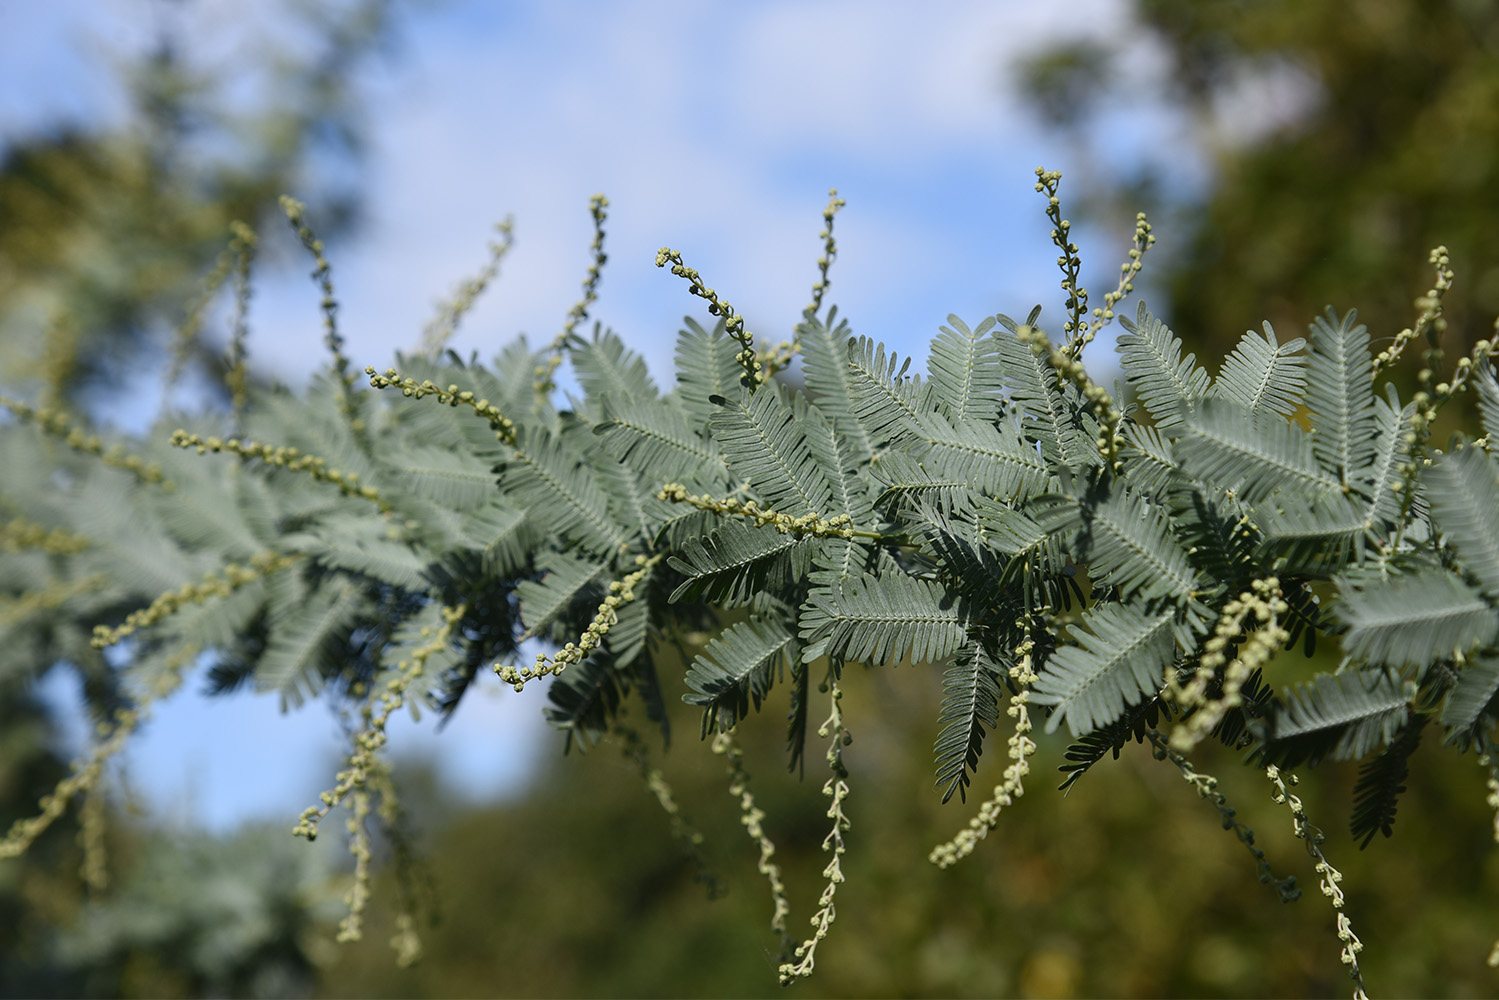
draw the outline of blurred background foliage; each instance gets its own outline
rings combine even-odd
[[[337,859],[274,829],[210,837],[114,806],[108,824],[114,887],[94,901],[82,890],[74,828],[55,828],[22,863],[0,864],[0,991],[7,995],[762,996],[775,987],[770,905],[717,760],[696,742],[697,719],[680,710],[674,751],[659,758],[729,894],[712,902],[619,746],[551,760],[519,798],[476,805],[443,789],[428,766],[409,761],[402,776],[432,891],[422,962],[398,969],[387,943],[396,932],[394,871],[382,874],[362,943],[331,945],[345,878]],[[1200,188],[1174,186],[1169,156],[1128,175],[1085,169],[1087,211],[1153,209],[1163,249],[1151,258],[1153,301],[1194,351],[1215,359],[1262,317],[1292,337],[1326,304],[1357,304],[1379,342],[1410,322],[1431,245],[1448,244],[1460,283],[1448,300],[1452,337],[1466,344],[1488,334],[1499,300],[1499,7],[1480,0],[1370,0],[1357,8],[1286,0],[1137,0],[1136,15],[1210,168]],[[1343,995],[1331,918],[1283,808],[1270,803],[1266,783],[1219,747],[1200,754],[1282,873],[1296,873],[1309,894],[1291,905],[1255,882],[1252,860],[1173,769],[1137,745],[1083,778],[1062,803],[1053,788],[1064,742],[1045,738],[1027,793],[970,861],[942,873],[924,859],[974,808],[938,802],[929,766],[941,677],[877,670],[847,686],[853,826],[837,923],[812,980],[794,991],[809,996]],[[314,155],[358,153],[360,106],[344,84],[351,63],[388,42],[382,4],[366,3],[311,22],[323,44],[308,62],[275,60],[273,99],[231,112],[211,82],[181,75],[171,39],[127,73],[138,115],[114,132],[59,132],[7,150],[0,165],[0,369],[66,387],[105,383],[132,357],[161,348],[149,332],[180,313],[235,217],[258,222],[282,190],[306,190]],[[1345,834],[1353,771],[1333,766],[1304,781],[1303,795],[1343,872],[1369,983],[1389,995],[1493,996],[1496,979],[1482,961],[1499,929],[1499,869],[1481,771],[1427,746],[1417,753],[1394,837],[1359,851]],[[825,825],[818,773],[799,784],[784,778],[777,702],[744,733],[749,763],[789,876],[796,922],[811,912]],[[1075,139],[1081,160],[1109,155],[1091,143],[1100,114],[1118,114],[1124,48],[1139,37],[1043,51],[1017,67],[1039,114]],[[0,695],[0,821],[26,814],[63,771],[56,726],[29,693]],[[1242,135],[1224,132],[1222,106],[1268,86],[1292,89],[1296,113]],[[87,336],[89,369],[48,370],[46,343]],[[357,186],[333,186],[318,199],[357,220]]]

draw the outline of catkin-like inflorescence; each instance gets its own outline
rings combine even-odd
[[[681,483],[667,483],[657,492],[657,498],[667,502],[684,503],[701,510],[728,517],[742,517],[753,522],[758,527],[771,527],[781,533],[805,537],[848,538],[880,538],[880,533],[853,529],[850,515],[840,514],[829,518],[813,513],[795,516],[760,507],[754,499],[742,501],[732,497],[720,499],[705,495],[693,495]]]
[[[79,353],[82,341],[78,324],[71,315],[59,308],[48,324],[39,362],[37,366],[42,382],[41,400],[44,406],[60,409],[64,406],[67,391],[79,367]]]
[[[431,397],[439,403],[453,407],[466,407],[485,420],[493,430],[497,439],[506,444],[515,444],[516,425],[487,399],[478,397],[474,392],[462,389],[454,383],[444,388],[428,380],[419,381],[403,375],[396,368],[387,368],[383,374],[370,366],[364,369],[372,387],[378,389],[398,389],[406,398],[419,399]]]
[[[783,951],[789,951],[791,946],[787,925],[790,910],[786,889],[779,864],[774,861],[776,847],[765,831],[763,825],[765,814],[757,805],[751,788],[749,775],[743,764],[743,755],[731,732],[715,734],[711,743],[712,752],[724,758],[729,780],[729,793],[739,804],[741,825],[759,850],[757,869],[767,880],[771,893],[773,908],[770,927],[781,938]]]
[[[92,640],[93,647],[102,649],[115,644],[138,631],[155,624],[186,606],[228,596],[240,588],[296,563],[301,557],[296,554],[264,552],[254,556],[245,564],[230,563],[201,580],[161,594],[146,607],[130,613],[122,624],[112,628],[101,625],[95,628]]]
[[[54,581],[45,586],[25,593],[16,599],[0,604],[0,627],[8,627],[35,614],[60,608],[74,598],[101,589],[107,585],[108,579],[102,575],[94,574],[84,577]]]
[[[0,523],[0,551],[14,552],[27,551],[38,551],[53,555],[71,555],[86,550],[91,544],[88,538],[59,528],[51,528],[22,517],[16,517]]]
[[[1084,317],[1087,313],[1088,292],[1078,283],[1082,264],[1078,246],[1070,240],[1071,222],[1062,216],[1059,194],[1061,171],[1050,171],[1038,166],[1034,171],[1038,179],[1034,189],[1047,198],[1046,214],[1053,227],[1050,232],[1051,239],[1062,254],[1056,259],[1063,276],[1060,286],[1065,295],[1064,308],[1068,316],[1063,326],[1064,339],[1069,342],[1084,335]]]
[[[597,298],[597,290],[607,258],[604,250],[608,200],[603,194],[596,194],[589,201],[594,230],[594,234],[590,249],[591,261],[582,284],[582,297],[571,308],[562,329],[550,344],[545,360],[536,370],[536,391],[543,395],[550,392],[555,386],[554,380],[556,371],[561,365],[564,351],[577,329],[586,319],[593,304]]]
[[[812,286],[810,302],[803,310],[803,319],[807,321],[814,319],[820,310],[827,290],[830,285],[829,274],[831,266],[837,254],[837,244],[834,235],[834,220],[838,212],[847,203],[838,196],[837,188],[830,188],[828,202],[822,213],[823,227],[819,235],[823,242],[822,252],[817,261],[818,275]],[[762,366],[764,374],[767,378],[788,367],[801,350],[799,327],[797,333],[790,342],[783,341],[773,347],[759,352],[757,358]]]
[[[1272,785],[1271,797],[1274,802],[1286,805],[1292,814],[1294,835],[1302,841],[1313,860],[1322,893],[1329,899],[1336,916],[1337,937],[1342,944],[1340,958],[1354,984],[1353,1000],[1368,1000],[1358,960],[1363,944],[1354,932],[1345,910],[1345,897],[1341,885],[1344,876],[1327,860],[1321,846],[1325,839],[1323,831],[1311,824],[1299,797],[1289,790],[1299,782],[1295,775],[1271,765],[1266,768],[1266,775]]]
[[[1218,788],[1218,778],[1197,770],[1185,756],[1173,748],[1165,737],[1155,729],[1148,729],[1145,734],[1152,744],[1154,756],[1158,759],[1170,761],[1178,770],[1184,780],[1202,798],[1210,802],[1219,813],[1224,829],[1231,830],[1255,860],[1260,882],[1275,888],[1283,902],[1290,902],[1300,898],[1301,893],[1294,876],[1279,877],[1272,868],[1264,851],[1256,845],[1254,831],[1237,818],[1237,811],[1229,805],[1227,798]]]
[[[972,853],[980,842],[996,827],[1002,811],[1024,793],[1023,781],[1030,769],[1029,759],[1036,749],[1036,743],[1029,735],[1033,728],[1028,709],[1032,687],[1038,679],[1032,660],[1034,642],[1028,631],[1014,650],[1014,664],[1008,671],[1015,688],[1005,713],[1015,720],[1015,729],[1008,741],[1009,764],[989,799],[982,804],[978,813],[953,839],[934,848],[929,855],[929,861],[941,868],[950,867]]]
[[[635,766],[647,789],[669,819],[671,836],[682,846],[692,862],[695,870],[695,879],[705,885],[709,900],[723,896],[723,887],[709,867],[703,851],[704,836],[684,814],[663,772],[653,764],[646,742],[634,728],[622,722],[615,722],[614,731],[621,741],[622,752]]]
[[[1075,358],[1096,338],[1097,334],[1116,318],[1118,306],[1134,291],[1134,281],[1143,267],[1144,256],[1154,245],[1156,240],[1145,212],[1139,212],[1136,217],[1135,229],[1127,259],[1120,267],[1120,277],[1115,289],[1106,293],[1103,306],[1092,309],[1092,318],[1085,328],[1074,336],[1061,350]]]
[[[164,475],[159,465],[128,453],[117,445],[106,445],[103,439],[78,427],[70,416],[61,410],[53,407],[35,407],[8,397],[0,396],[0,407],[7,410],[20,421],[32,424],[44,433],[59,440],[69,448],[77,452],[95,457],[106,465],[128,471],[140,481],[170,490],[175,487]]]
[[[168,368],[164,380],[163,394],[169,394],[185,370],[196,347],[210,307],[223,286],[237,270],[254,246],[254,234],[242,223],[235,222],[231,227],[231,239],[217,257],[211,269],[188,304],[183,321],[178,327],[173,341]]]
[[[663,246],[657,253],[656,267],[665,267],[670,264],[671,273],[688,281],[690,293],[707,301],[710,315],[724,317],[726,331],[741,347],[735,358],[742,368],[741,383],[752,388],[763,383],[766,377],[764,367],[755,351],[753,336],[746,328],[743,318],[726,299],[721,299],[713,288],[706,286],[697,269],[686,266],[680,252]]]
[[[70,774],[40,800],[38,814],[15,822],[0,843],[0,860],[19,857],[59,818],[73,800],[96,789],[110,760],[117,755],[147,716],[152,705],[180,687],[184,672],[197,656],[197,647],[183,647],[172,654],[158,673],[152,686],[134,706],[117,709],[107,729],[95,744],[88,757],[74,762]]]
[[[1021,325],[1016,332],[1017,339],[1030,348],[1036,356],[1046,361],[1054,369],[1059,385],[1071,384],[1079,391],[1085,404],[1093,414],[1099,425],[1099,436],[1095,444],[1110,467],[1117,471],[1119,467],[1119,452],[1122,441],[1120,429],[1124,417],[1108,392],[1094,381],[1079,358],[1053,347],[1043,330],[1029,325]]]
[[[307,475],[315,480],[335,486],[342,494],[371,502],[384,511],[389,510],[389,506],[375,487],[363,484],[358,474],[331,468],[325,460],[317,456],[305,453],[294,447],[276,446],[234,438],[204,437],[179,429],[173,432],[170,441],[176,447],[196,450],[199,454],[227,452],[245,461],[257,460],[271,466]]]
[[[340,944],[362,940],[363,917],[371,892],[370,888],[373,854],[367,822],[372,809],[372,795],[366,787],[359,787],[352,794],[352,807],[345,826],[350,838],[350,854],[354,858],[355,866],[351,887],[344,898],[349,910],[340,923],[336,939]]]
[[[816,948],[827,936],[836,917],[835,899],[838,887],[846,880],[841,869],[842,856],[847,852],[843,834],[852,826],[844,810],[844,804],[849,794],[848,772],[842,758],[843,748],[852,741],[843,721],[841,707],[842,691],[835,680],[830,685],[830,715],[818,731],[819,736],[830,740],[826,757],[831,773],[821,791],[830,801],[826,816],[833,821],[832,828],[822,844],[824,852],[831,856],[822,874],[827,881],[819,900],[819,907],[810,920],[813,930],[813,935],[796,946],[792,956],[795,960],[782,963],[779,968],[780,985],[787,986],[814,973]]]
[[[365,725],[354,737],[352,750],[345,766],[336,776],[335,786],[321,794],[319,804],[305,809],[292,833],[310,841],[316,839],[321,821],[351,793],[368,785],[378,755],[388,743],[387,728],[391,716],[405,704],[408,691],[425,673],[427,661],[450,645],[454,632],[466,613],[466,606],[442,608],[441,623],[436,629],[424,628],[420,634],[429,641],[416,647],[408,658],[397,663],[395,675],[383,686],[366,711]]]
[[[1439,246],[1430,251],[1429,260],[1435,270],[1434,286],[1415,301],[1417,315],[1414,325],[1398,332],[1388,347],[1378,353],[1373,360],[1373,370],[1375,375],[1395,364],[1411,341],[1430,336],[1439,336],[1446,330],[1447,324],[1444,312],[1444,299],[1455,278],[1455,273],[1451,267],[1449,250],[1444,246]]]
[[[497,675],[517,691],[522,691],[527,683],[540,677],[560,674],[570,666],[583,662],[601,644],[610,630],[618,621],[618,609],[640,596],[636,589],[663,558],[662,553],[651,556],[637,555],[635,561],[637,569],[621,579],[610,583],[608,594],[598,608],[592,621],[577,641],[568,643],[554,655],[538,654],[533,666],[520,668],[509,665],[495,664],[494,669]]]
[[[234,303],[227,357],[227,365],[224,377],[226,387],[229,391],[235,428],[241,427],[248,402],[248,320],[250,303],[252,295],[251,272],[258,241],[255,232],[245,223],[236,221],[230,225],[237,243],[234,272]]]
[[[281,196],[280,204],[297,237],[314,260],[314,268],[310,275],[317,284],[321,293],[320,308],[323,316],[324,342],[329,352],[333,370],[340,388],[340,409],[356,431],[363,430],[354,411],[353,388],[355,378],[348,358],[344,352],[344,340],[337,323],[338,304],[332,279],[331,266],[325,254],[325,246],[306,221],[306,205],[288,196]]]
[[[1191,712],[1172,732],[1170,742],[1174,751],[1187,752],[1208,736],[1230,710],[1242,704],[1242,687],[1257,669],[1261,669],[1289,638],[1289,634],[1279,621],[1289,608],[1281,594],[1278,577],[1268,577],[1253,581],[1251,588],[1226,603],[1212,634],[1204,644],[1202,657],[1192,677],[1185,686],[1179,684],[1174,666],[1168,666],[1165,691],[1183,712]],[[1230,662],[1228,648],[1237,642],[1251,619],[1254,630],[1244,641]],[[1221,670],[1221,696],[1209,701],[1206,692]]]
[[[436,356],[446,347],[464,316],[471,310],[478,299],[498,275],[502,263],[514,245],[514,223],[512,217],[508,216],[494,227],[498,238],[488,243],[489,256],[483,268],[473,277],[461,283],[449,299],[441,303],[437,313],[424,329],[421,351],[426,356]]]
[[[1492,831],[1495,842],[1499,845],[1499,750],[1486,734],[1482,741],[1482,751],[1477,758],[1479,765],[1485,769],[1486,789],[1486,802],[1492,813]],[[1499,968],[1499,940],[1496,940],[1486,961],[1490,967]]]

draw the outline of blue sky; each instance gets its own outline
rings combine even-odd
[[[549,340],[574,301],[587,259],[590,194],[610,196],[609,264],[594,315],[621,333],[665,377],[679,319],[700,304],[653,262],[657,246],[671,244],[737,305],[763,340],[787,338],[808,296],[828,186],[845,196],[830,296],[857,329],[923,361],[928,340],[951,311],[972,322],[998,311],[1022,314],[1038,301],[1058,314],[1057,275],[1032,171],[1040,163],[1066,171],[1084,154],[1076,143],[1044,131],[1006,77],[1012,59],[1067,38],[1118,34],[1128,23],[1121,0],[1082,0],[1061,19],[1047,5],[1014,2],[917,4],[842,2],[729,4],[452,2],[424,3],[406,14],[398,52],[364,74],[370,135],[364,229],[329,248],[352,357],[382,366],[396,350],[416,344],[435,301],[482,262],[492,223],[513,212],[518,242],[497,283],[465,322],[454,346],[486,355],[520,331]],[[156,811],[220,828],[250,817],[280,816],[290,823],[331,770],[344,740],[318,704],[282,718],[273,699],[243,696],[207,701],[187,692],[162,707],[127,755],[131,785]],[[176,17],[202,60],[276,33],[278,5],[199,0],[182,13],[146,0],[57,0],[0,7],[0,142],[11,141],[62,117],[81,123],[123,120],[113,54],[140,50],[160,17]],[[452,785],[478,797],[520,788],[538,754],[557,752],[540,719],[540,691],[519,699],[491,684],[472,697],[441,736],[427,722],[394,728],[392,746],[433,754]],[[1122,93],[1095,140],[1110,156],[1090,169],[1109,171],[1174,148],[1182,184],[1202,182],[1201,157],[1182,144],[1188,128],[1150,94],[1161,73],[1160,56],[1142,39],[1124,63],[1137,87]],[[263,276],[254,301],[252,350],[256,364],[294,381],[322,362],[315,291],[299,266]],[[1095,299],[1111,284],[1130,232],[1077,221]],[[77,699],[66,677],[47,688],[60,702]]]

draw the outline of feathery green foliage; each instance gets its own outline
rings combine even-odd
[[[1020,794],[1033,750],[1031,710],[1073,734],[1063,788],[1131,743],[1148,742],[1227,817],[1225,826],[1258,851],[1210,780],[1180,750],[1212,735],[1273,770],[1333,758],[1366,761],[1352,828],[1362,840],[1392,831],[1409,757],[1424,726],[1438,725],[1457,753],[1488,744],[1499,709],[1499,464],[1481,441],[1437,452],[1426,431],[1433,408],[1471,381],[1492,435],[1499,406],[1485,342],[1451,379],[1408,401],[1377,381],[1367,333],[1349,314],[1314,319],[1309,342],[1248,332],[1214,379],[1143,304],[1118,343],[1130,406],[1100,389],[1079,357],[1127,292],[1150,231],[1143,219],[1125,279],[1089,323],[1063,226],[1069,340],[1053,350],[1035,309],[1022,324],[998,314],[970,324],[952,315],[933,341],[925,380],[890,350],[811,308],[796,329],[805,386],[760,359],[742,319],[670,251],[663,257],[724,320],[711,330],[688,318],[676,341],[676,379],[664,395],[639,355],[601,326],[587,339],[574,330],[593,303],[594,270],[561,338],[541,351],[519,340],[489,362],[429,352],[368,373],[374,393],[351,386],[326,259],[311,235],[333,362],[304,393],[254,388],[242,417],[212,411],[159,425],[127,449],[81,430],[53,410],[13,401],[17,419],[0,426],[0,460],[50,476],[8,478],[0,492],[12,523],[1,548],[0,679],[18,679],[62,658],[108,678],[113,698],[149,701],[151,663],[197,649],[220,684],[276,692],[289,707],[321,693],[366,719],[327,808],[347,798],[356,871],[369,875],[369,824],[398,810],[383,753],[384,720],[397,705],[423,699],[445,714],[494,672],[517,689],[552,674],[545,714],[580,749],[612,737],[643,753],[643,739],[621,720],[635,700],[668,740],[668,698],[703,709],[703,732],[730,761],[735,797],[774,893],[776,930],[791,948],[781,874],[731,735],[787,687],[791,767],[803,768],[810,703],[828,693],[830,860],[812,938],[784,956],[783,975],[804,976],[834,919],[849,790],[842,690],[860,682],[848,665],[914,667],[903,683],[941,685],[935,775],[943,800],[966,799],[990,731],[1015,720],[997,787],[957,839],[932,854],[944,866],[971,853]],[[1268,660],[1299,641],[1341,653],[1341,667],[1288,688]],[[537,384],[568,362],[580,391],[564,405]],[[129,639],[108,662],[89,641],[95,631]],[[352,929],[368,894],[360,881],[350,897]],[[656,800],[673,801],[650,766]],[[1298,837],[1310,828],[1293,795]]]

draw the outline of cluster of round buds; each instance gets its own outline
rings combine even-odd
[[[731,732],[715,734],[711,743],[711,752],[725,758],[727,772],[730,780],[729,794],[739,802],[740,824],[759,849],[757,869],[766,878],[771,890],[773,910],[770,924],[772,931],[780,935],[789,950],[786,921],[790,911],[788,898],[780,867],[773,859],[777,849],[763,828],[764,811],[757,805],[743,761],[743,754]]]
[[[1434,376],[1429,366],[1417,374],[1423,387],[1411,396],[1414,412],[1404,434],[1403,441],[1407,457],[1400,467],[1402,478],[1392,485],[1392,491],[1405,494],[1401,501],[1408,506],[1412,501],[1411,488],[1418,469],[1431,464],[1430,459],[1420,454],[1441,407],[1465,388],[1475,372],[1483,370],[1494,355],[1495,343],[1487,339],[1481,339],[1475,343],[1472,354],[1459,359],[1455,372],[1450,380],[1431,385]],[[1496,334],[1499,334],[1499,320],[1495,321]]]
[[[1271,765],[1266,768],[1266,774],[1272,785],[1271,799],[1278,804],[1285,804],[1292,813],[1294,835],[1305,843],[1309,854],[1313,857],[1321,891],[1330,901],[1336,915],[1337,934],[1342,946],[1340,958],[1355,985],[1354,1000],[1368,1000],[1357,958],[1363,947],[1345,912],[1345,896],[1341,886],[1344,876],[1327,859],[1321,847],[1325,837],[1321,830],[1311,824],[1299,797],[1289,790],[1299,782],[1294,774],[1281,772],[1278,767]]]
[[[1087,327],[1071,340],[1062,350],[1075,357],[1094,339],[1100,331],[1116,318],[1116,307],[1134,291],[1134,278],[1142,271],[1144,255],[1154,246],[1156,240],[1146,214],[1140,211],[1137,215],[1131,248],[1128,252],[1126,262],[1121,265],[1119,281],[1115,289],[1106,293],[1103,306],[1092,309],[1092,318]]]
[[[1016,332],[1017,339],[1031,348],[1036,356],[1046,359],[1056,372],[1059,382],[1074,385],[1099,423],[1099,436],[1096,442],[1098,449],[1111,466],[1117,467],[1120,439],[1119,428],[1124,417],[1108,392],[1091,378],[1082,362],[1074,355],[1053,348],[1044,331],[1028,325],[1022,325]]]
[[[408,658],[398,661],[395,674],[382,688],[374,705],[369,707],[364,727],[353,737],[354,748],[345,767],[336,774],[334,787],[320,794],[319,803],[304,810],[292,832],[310,841],[316,839],[320,822],[352,792],[367,785],[378,754],[388,743],[387,729],[390,717],[405,704],[407,691],[424,675],[428,659],[448,647],[453,632],[466,613],[466,605],[441,608],[441,623],[438,627],[424,626],[418,634],[427,641],[413,649]]]
[[[516,429],[514,423],[487,399],[477,397],[472,391],[460,389],[457,384],[449,384],[445,389],[429,380],[419,382],[409,377],[403,377],[397,369],[389,368],[382,374],[371,366],[364,369],[371,386],[377,389],[396,388],[407,398],[419,399],[431,396],[441,403],[454,407],[465,406],[487,421],[498,439],[507,444],[515,443]]]
[[[803,311],[804,316],[809,317],[815,316],[820,309],[828,284],[828,276],[831,265],[837,254],[837,247],[833,232],[836,214],[847,203],[839,196],[836,188],[829,188],[829,200],[823,212],[824,226],[819,235],[824,241],[823,253],[818,259],[819,277],[812,287],[812,299]]]
[[[22,621],[34,614],[62,607],[74,598],[103,588],[108,581],[101,573],[85,577],[54,582],[41,588],[29,591],[0,607],[0,627],[7,627],[17,622]]]
[[[83,551],[91,545],[87,538],[61,529],[51,528],[24,518],[17,517],[0,524],[0,550],[11,551],[39,551],[54,555],[70,555]]]
[[[239,426],[248,402],[249,377],[247,360],[248,318],[252,290],[250,277],[258,239],[256,233],[247,224],[236,220],[229,225],[235,239],[230,246],[235,249],[234,292],[234,304],[227,358],[227,370],[224,376],[226,386],[230,393],[232,410],[235,418],[235,426]]]
[[[1237,810],[1230,805],[1227,798],[1219,789],[1218,779],[1212,775],[1201,772],[1180,752],[1171,747],[1165,737],[1153,728],[1146,730],[1146,736],[1152,745],[1154,757],[1159,760],[1168,760],[1176,767],[1183,778],[1201,798],[1210,802],[1218,810],[1223,828],[1232,831],[1255,860],[1261,883],[1275,887],[1283,902],[1290,902],[1300,898],[1301,891],[1294,876],[1279,877],[1272,868],[1264,851],[1256,845],[1254,831],[1237,818]]]
[[[1066,295],[1064,306],[1070,318],[1063,324],[1063,333],[1069,336],[1082,335],[1082,318],[1087,312],[1088,292],[1078,284],[1082,264],[1078,246],[1070,240],[1070,221],[1062,217],[1059,196],[1061,172],[1037,167],[1035,173],[1038,179],[1034,189],[1039,193],[1043,193],[1047,199],[1046,215],[1053,225],[1049,236],[1062,253],[1056,260],[1063,276],[1060,286]]]
[[[325,255],[325,247],[306,221],[304,204],[284,194],[280,199],[280,206],[303,246],[314,258],[314,269],[311,274],[322,292],[320,306],[323,314],[324,340],[332,358],[335,370],[345,391],[345,402],[348,402],[346,390],[352,386],[352,377],[349,372],[349,361],[343,352],[344,342],[337,326],[337,302],[331,275],[331,266]]]
[[[1478,763],[1486,771],[1486,802],[1493,814],[1493,822],[1492,826],[1495,842],[1499,844],[1499,762],[1495,756],[1496,749],[1492,742],[1485,737],[1482,744],[1483,751],[1477,756]],[[1499,968],[1499,941],[1495,941],[1487,961],[1488,966]]]
[[[173,486],[164,476],[160,466],[128,453],[117,445],[106,445],[103,439],[76,426],[64,411],[50,407],[34,407],[14,399],[0,396],[0,406],[12,413],[17,419],[31,423],[45,433],[60,440],[69,448],[80,453],[94,456],[106,465],[128,471],[140,481],[159,485],[168,490]]]
[[[478,274],[460,284],[451,298],[440,306],[437,314],[424,329],[422,351],[423,355],[434,356],[440,353],[447,344],[462,319],[473,306],[488,286],[497,276],[502,263],[514,245],[514,221],[508,216],[494,227],[498,238],[488,244],[489,258]]]
[[[782,341],[771,348],[757,352],[756,359],[764,374],[768,377],[788,368],[800,350],[800,344],[795,342]]]
[[[293,472],[304,473],[316,480],[335,486],[344,495],[363,499],[375,504],[384,512],[390,508],[373,486],[363,485],[357,473],[330,468],[324,459],[288,446],[274,446],[232,437],[226,439],[215,436],[203,437],[178,428],[171,436],[170,443],[176,447],[196,450],[199,454],[228,452],[246,460],[258,460],[272,466]]]
[[[1446,246],[1439,246],[1430,251],[1429,260],[1434,267],[1436,274],[1434,286],[1414,302],[1418,314],[1414,325],[1398,332],[1390,345],[1375,356],[1373,363],[1373,370],[1375,374],[1393,365],[1412,341],[1423,336],[1439,337],[1448,328],[1443,306],[1444,295],[1451,287],[1456,274],[1451,267],[1449,251]]]
[[[189,583],[159,596],[145,608],[133,612],[117,627],[96,626],[91,643],[96,648],[104,648],[115,644],[139,630],[155,624],[183,607],[230,595],[237,590],[263,577],[293,564],[302,557],[295,554],[264,552],[253,556],[246,565],[230,563],[214,574],[196,583]]]
[[[754,522],[757,527],[771,527],[781,533],[807,537],[849,538],[871,536],[873,532],[861,532],[853,528],[850,515],[841,514],[826,518],[814,513],[795,516],[760,507],[758,502],[752,499],[742,501],[732,497],[720,499],[705,495],[692,495],[681,483],[667,483],[658,491],[657,498],[666,502],[685,503],[702,510],[722,515],[743,517]]]
[[[1242,686],[1257,669],[1261,669],[1289,638],[1289,634],[1279,623],[1279,617],[1289,609],[1281,594],[1277,577],[1254,580],[1251,587],[1226,604],[1212,634],[1204,645],[1198,668],[1185,688],[1176,688],[1174,672],[1168,675],[1167,687],[1182,710],[1197,709],[1171,733],[1171,747],[1179,752],[1186,752],[1211,733],[1228,711],[1242,704]],[[1230,663],[1228,648],[1236,642],[1251,617],[1258,628],[1243,644]],[[1207,688],[1222,669],[1222,696],[1211,703],[1207,699]]]
[[[621,579],[610,583],[609,592],[597,609],[594,618],[576,642],[568,642],[555,655],[537,654],[534,666],[521,668],[497,664],[493,667],[501,680],[512,685],[517,692],[522,691],[527,683],[540,677],[559,674],[572,665],[579,664],[601,645],[605,637],[618,620],[618,608],[637,599],[636,588],[662,559],[662,554],[647,557],[639,554],[635,558],[636,570]]]
[[[831,831],[823,841],[823,850],[831,855],[822,873],[827,881],[819,900],[819,908],[809,920],[814,929],[811,937],[797,945],[793,953],[796,962],[784,962],[779,967],[779,981],[784,987],[799,979],[810,977],[814,970],[816,948],[827,937],[836,916],[835,899],[838,887],[846,880],[841,869],[841,860],[846,851],[844,834],[852,825],[844,810],[844,804],[849,794],[848,772],[842,760],[842,749],[852,740],[843,723],[840,702],[843,694],[835,681],[830,690],[830,716],[818,730],[820,737],[831,738],[826,758],[832,773],[823,786],[822,794],[830,800],[826,816],[833,821]]]
[[[950,867],[972,853],[980,842],[997,826],[1002,811],[1024,794],[1023,782],[1030,769],[1029,759],[1038,747],[1030,735],[1034,727],[1028,712],[1031,690],[1038,678],[1032,662],[1034,643],[1028,634],[1014,649],[1015,662],[1008,673],[1015,686],[1005,713],[1016,721],[1014,731],[1008,742],[1009,764],[989,799],[983,803],[977,815],[951,840],[934,848],[929,855],[929,861],[941,868]]]
[[[755,387],[764,382],[765,372],[754,348],[752,334],[746,329],[743,318],[726,299],[720,299],[716,291],[705,284],[697,270],[686,265],[680,253],[668,247],[658,249],[656,267],[665,267],[670,264],[671,273],[688,281],[690,293],[707,301],[710,315],[725,317],[725,331],[742,346],[735,359],[744,370],[741,381],[745,386]]]
[[[198,647],[187,646],[176,651],[167,659],[152,688],[138,706],[116,709],[111,724],[101,728],[100,739],[94,745],[88,757],[74,762],[69,776],[60,781],[53,790],[41,798],[37,815],[16,821],[0,841],[0,859],[20,857],[39,836],[59,818],[76,797],[91,793],[98,785],[106,765],[122,748],[149,713],[151,702],[166,696],[180,686],[184,672],[197,656]]]
[[[595,233],[590,246],[591,262],[582,283],[583,296],[570,309],[564,326],[551,343],[546,360],[534,370],[537,377],[536,387],[537,393],[548,393],[553,387],[553,378],[562,361],[562,352],[580,324],[587,318],[589,310],[597,298],[597,290],[602,274],[602,270],[608,259],[604,250],[608,200],[603,194],[596,194],[590,198],[590,209]]]

